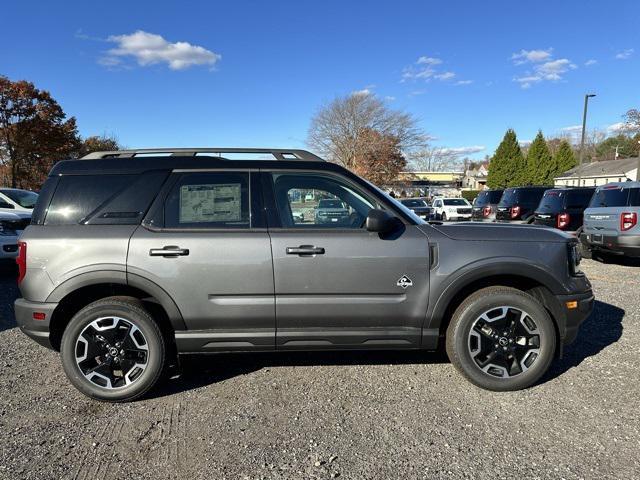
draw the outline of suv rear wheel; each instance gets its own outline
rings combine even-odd
[[[62,364],[67,377],[76,388],[87,396],[100,400],[113,402],[130,401],[140,397],[155,385],[162,373],[165,360],[165,347],[162,332],[139,300],[127,297],[109,297],[92,303],[80,310],[71,320],[64,332],[61,345]]]
[[[556,334],[553,322],[546,310],[536,299],[519,290],[507,287],[490,287],[478,291],[468,297],[456,310],[447,331],[446,350],[453,364],[466,378],[479,387],[496,391],[517,390],[531,386],[547,371],[554,357],[556,345]]]

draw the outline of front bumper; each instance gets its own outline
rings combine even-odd
[[[593,234],[587,233],[582,233],[580,236],[580,241],[582,245],[591,250],[597,250],[610,253],[632,257],[640,257],[640,235],[624,235],[616,236],[602,235],[602,242],[593,242]]]
[[[14,303],[15,315],[17,323],[23,333],[41,345],[53,349],[50,338],[50,322],[53,312],[59,303],[32,302],[19,297]],[[34,320],[34,314],[35,313],[44,313],[44,320]]]
[[[579,328],[583,321],[587,319],[593,310],[595,300],[592,290],[583,293],[568,295],[555,295],[558,301],[562,310],[562,314],[563,318],[559,319],[557,317],[560,337],[562,346],[565,346],[573,342],[578,334]],[[577,302],[577,308],[568,308],[567,302],[573,302]]]

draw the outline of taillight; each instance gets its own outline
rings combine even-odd
[[[512,220],[513,219],[518,218],[520,215],[521,211],[521,207],[519,206],[512,206],[510,212]]]
[[[562,229],[566,228],[569,224],[570,220],[570,215],[567,213],[559,213],[557,217],[557,227],[558,229]]]
[[[18,241],[18,255],[16,259],[16,262],[18,266],[18,277],[17,281],[19,285],[24,278],[26,273],[26,261],[27,247],[27,243],[22,241]]]
[[[620,219],[620,226],[622,231],[628,230],[634,227],[637,223],[637,212],[622,212]]]
[[[484,206],[482,212],[484,217],[489,217],[489,216],[491,213],[491,207],[489,206]]]

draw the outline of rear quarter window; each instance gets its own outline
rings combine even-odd
[[[115,197],[134,181],[135,175],[72,175],[61,177],[59,181],[51,202],[48,207],[45,220],[45,225],[69,225],[82,223],[90,214]]]

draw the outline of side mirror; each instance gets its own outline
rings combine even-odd
[[[398,224],[398,219],[386,211],[378,209],[371,209],[368,214],[366,220],[366,229],[371,232],[383,233],[388,233],[394,230]]]

